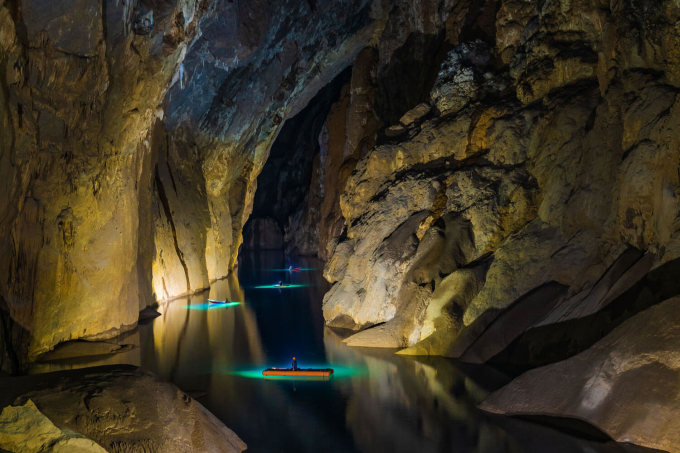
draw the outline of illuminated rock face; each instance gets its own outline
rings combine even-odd
[[[105,340],[135,326],[140,310],[156,301],[198,291],[232,271],[241,240],[241,229],[251,210],[257,176],[283,120],[300,111],[314,94],[345,68],[374,35],[380,9],[372,10],[369,0],[322,3],[294,0],[275,5],[268,2],[143,2],[135,8],[112,1],[48,2],[30,0],[0,3],[0,49],[3,67],[0,116],[0,193],[0,253],[5,259],[0,269],[1,368],[15,371],[61,342],[78,339]]]
[[[1,397],[5,404],[14,403],[26,406],[15,408],[5,408],[3,415],[10,431],[19,430],[25,426],[43,431],[42,435],[27,436],[29,444],[46,438],[50,440],[61,437],[54,450],[39,450],[54,452],[96,452],[111,451],[122,452],[161,451],[170,453],[192,451],[238,453],[246,450],[246,445],[241,439],[201,405],[173,385],[131,366],[109,366],[81,371],[58,372],[36,378],[5,378],[2,382],[8,392]],[[24,441],[20,436],[8,436],[0,431],[0,442],[5,441],[4,446],[17,446],[6,441]],[[12,412],[19,412],[23,417],[7,420]],[[11,451],[38,451],[41,445],[34,449],[20,448]],[[22,379],[22,386],[12,383],[17,379]]]
[[[150,287],[151,265],[139,259],[153,242],[149,219],[154,162],[149,143],[149,129],[157,119],[158,109],[196,31],[194,2],[166,2],[156,13],[153,29],[142,35],[130,29],[139,12],[117,2],[103,3],[85,0],[78,2],[3,2],[0,6],[0,46],[3,57],[2,104],[0,122],[2,146],[0,169],[0,254],[4,259],[0,271],[2,307],[9,315],[3,329],[11,329],[20,344],[11,344],[18,357],[32,359],[62,341],[78,338],[107,338],[135,325],[140,308],[152,302]]]
[[[579,335],[578,322],[600,311],[652,269],[679,257],[677,225],[680,152],[676,133],[680,125],[678,102],[677,30],[669,24],[680,16],[680,8],[672,1],[648,3],[643,12],[625,2],[609,5],[587,2],[538,4],[529,2],[502,1],[490,16],[485,8],[458,11],[458,29],[448,22],[441,29],[453,46],[433,80],[429,115],[413,109],[399,125],[396,119],[384,126],[398,126],[400,134],[390,134],[359,160],[339,201],[347,229],[329,256],[325,275],[334,285],[323,301],[327,324],[359,330],[382,322],[345,340],[355,346],[412,347],[403,353],[451,355],[473,361],[487,361],[502,353],[517,360],[517,350],[503,351],[512,341],[528,342],[525,332],[573,321],[572,332],[560,327],[563,342]],[[486,332],[491,324],[498,333]]]
[[[527,372],[482,402],[481,409],[504,414],[525,415],[532,414],[564,416],[590,421],[616,441],[632,443],[669,452],[680,452],[680,434],[677,429],[676,415],[680,405],[680,365],[677,349],[680,344],[680,298],[675,297],[653,307],[624,323],[588,350],[567,360]]]

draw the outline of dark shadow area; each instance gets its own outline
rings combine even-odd
[[[420,33],[414,33],[409,36],[404,44],[392,54],[389,65],[385,65],[378,75],[378,88],[377,95],[378,117],[387,126],[397,124],[402,115],[422,102],[427,102],[441,65],[452,45],[445,41],[445,31],[437,35],[428,35]]]
[[[653,270],[603,309],[591,315],[580,318],[530,329],[519,336],[502,351],[489,360],[489,363],[507,373],[516,375],[531,369],[564,360],[589,348],[625,321],[640,312],[674,296],[680,294],[680,258],[666,263]]]
[[[339,99],[341,91],[351,78],[352,68],[348,67],[330,83],[322,89],[298,115],[286,121],[270,150],[270,154],[257,180],[257,189],[253,204],[253,212],[244,228],[244,250],[254,250],[283,248],[271,244],[282,241],[285,226],[308,196],[313,176],[314,163],[320,151],[319,136],[332,105]],[[262,241],[267,242],[266,246],[259,246]],[[276,225],[269,220],[275,220]],[[267,219],[266,225],[262,220]]]
[[[25,372],[25,365],[20,358],[25,357],[27,353],[29,333],[11,318],[5,299],[0,296],[0,372],[4,372],[15,375]]]
[[[581,420],[568,417],[547,416],[539,415],[524,415],[515,417],[536,424],[552,428],[564,433],[570,435],[597,442],[609,442],[614,440],[610,436],[595,426],[587,422]]]

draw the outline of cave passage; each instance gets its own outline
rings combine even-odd
[[[243,250],[284,250],[288,253],[317,256],[320,247],[318,225],[308,224],[306,232],[299,219],[313,214],[320,208],[312,204],[323,198],[325,165],[328,149],[322,149],[322,129],[327,126],[328,115],[333,105],[340,99],[341,93],[351,79],[352,68],[348,67],[330,82],[319,90],[306,107],[295,116],[286,120],[270,150],[268,158],[258,178],[252,213],[244,228]]]
[[[40,452],[81,446],[92,453],[213,449],[217,451],[466,452],[560,452],[680,451],[680,323],[680,1],[672,0],[573,1],[569,0],[9,0],[0,3],[0,399],[12,395],[0,409],[0,451],[22,452],[33,441]],[[258,370],[286,366],[294,355],[302,367],[337,367],[336,377],[317,383],[258,379]],[[32,427],[43,427],[47,437],[35,436]]]

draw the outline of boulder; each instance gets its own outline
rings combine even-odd
[[[107,366],[73,371],[57,372],[18,378],[5,378],[0,383],[5,392],[0,400],[3,404],[12,399],[16,405],[23,405],[29,400],[56,426],[56,431],[77,432],[101,445],[107,451],[130,453],[141,451],[186,452],[240,452],[246,449],[245,443],[200,404],[171,384],[133,366]]]
[[[421,103],[414,108],[410,110],[401,117],[400,121],[401,125],[405,127],[409,127],[413,125],[413,124],[422,120],[422,118],[430,112],[431,108],[428,103]]]
[[[5,407],[0,415],[0,448],[11,452],[22,453],[104,453],[107,451],[92,441],[72,431],[59,429],[45,416],[40,412],[32,401],[28,400],[24,405]]]
[[[680,297],[673,297],[640,313],[622,324],[589,349],[567,360],[529,371],[488,397],[480,406],[483,410],[506,415],[536,415],[573,418],[589,422],[615,440],[671,452],[680,452],[680,434],[676,421],[680,413],[680,362],[677,351],[680,346]]]

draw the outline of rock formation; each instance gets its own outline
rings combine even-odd
[[[5,407],[0,415],[0,447],[3,451],[33,453],[57,453],[61,452],[86,453],[106,453],[104,449],[91,440],[83,437],[73,432],[59,429],[46,417],[40,412],[32,401],[28,400],[23,406],[11,406]]]
[[[609,5],[552,2],[542,3],[503,1],[492,22],[483,8],[466,12],[475,29],[439,27],[455,45],[445,57],[430,93],[431,114],[425,106],[417,106],[387,130],[385,139],[359,161],[342,194],[341,207],[347,227],[327,263],[326,276],[334,285],[323,303],[328,325],[360,330],[383,322],[346,340],[352,345],[414,348],[403,352],[461,356],[476,340],[476,361],[488,361],[528,329],[584,318],[599,312],[652,269],[677,258],[677,200],[679,152],[674,135],[679,119],[676,101],[675,29],[666,20],[680,14],[673,2],[656,3],[639,10],[625,2]],[[491,325],[499,334],[486,333],[488,349],[479,337]],[[515,320],[503,311],[515,310]]]
[[[85,350],[117,352],[124,345],[113,338],[134,328],[144,307],[203,290],[231,273],[243,240],[242,230],[252,211],[256,213],[245,234],[245,248],[285,248],[289,253],[314,254],[328,261],[323,274],[333,285],[323,301],[326,324],[358,331],[345,340],[349,345],[400,348],[403,354],[445,355],[476,363],[489,362],[515,373],[590,353],[629,322],[637,322],[680,293],[675,277],[680,266],[679,173],[680,6],[673,0],[570,1],[566,0],[351,0],[217,1],[171,0],[163,2],[0,0],[0,191],[0,257],[0,368],[18,373],[46,353],[59,356]]]
[[[123,5],[118,2],[41,2],[16,0],[0,3],[0,47],[3,78],[1,124],[3,141],[0,155],[3,199],[0,203],[0,253],[7,261],[0,269],[1,368],[16,372],[58,344],[70,340],[106,340],[134,327],[141,309],[156,302],[199,291],[234,268],[243,226],[252,208],[256,178],[284,121],[301,111],[311,98],[355,60],[357,53],[379,32],[389,9],[366,0],[347,0],[329,3],[289,0],[280,5],[259,1],[241,3],[180,0],[159,3],[145,0]]]
[[[23,429],[39,429],[60,442],[51,451],[57,452],[104,451],[127,453],[145,451],[182,452],[241,452],[247,448],[241,439],[198,403],[171,384],[162,382],[154,376],[131,366],[110,366],[94,369],[51,373],[25,378],[7,378],[2,381],[4,392],[1,401],[5,405],[11,397],[17,407],[6,407],[0,420],[0,447],[8,448],[6,441],[19,441]],[[31,437],[27,442],[43,441],[45,435]],[[87,450],[81,446],[93,441],[97,443]],[[39,451],[24,449],[11,451]],[[58,449],[59,444],[64,444],[64,448]],[[21,412],[21,416],[11,414]]]
[[[645,363],[662,361],[670,371],[657,372],[661,394],[675,394],[675,378],[648,333],[623,326],[642,324],[670,298],[680,294],[677,276],[678,257],[679,130],[677,45],[680,8],[673,2],[522,2],[509,0],[458,9],[457,28],[445,21],[439,29],[453,45],[432,81],[428,103],[384,117],[386,128],[377,145],[358,161],[340,199],[345,228],[332,248],[324,273],[334,285],[323,301],[326,324],[361,331],[343,340],[351,346],[402,348],[401,354],[444,355],[475,363],[492,363],[513,373],[569,359],[526,374],[483,406],[507,413],[526,413],[573,417],[589,421],[616,439],[665,449],[677,442],[669,431],[676,411],[672,397],[664,407],[630,400],[631,416],[625,419],[626,385],[657,385]],[[610,405],[591,411],[578,405],[587,399],[588,378],[612,353],[621,359],[609,374],[606,394]],[[578,376],[564,394],[551,378],[560,374],[569,382]],[[658,412],[653,422],[639,411]],[[618,339],[624,351],[616,349],[611,338]]]
[[[669,452],[680,452],[680,433],[677,428],[676,417],[680,402],[679,375],[680,365],[677,349],[680,345],[679,297],[674,297],[647,310],[624,323],[588,350],[567,360],[527,372],[485,400],[480,408],[492,412],[517,415],[541,414],[585,420],[599,427],[614,440],[633,443]]]

